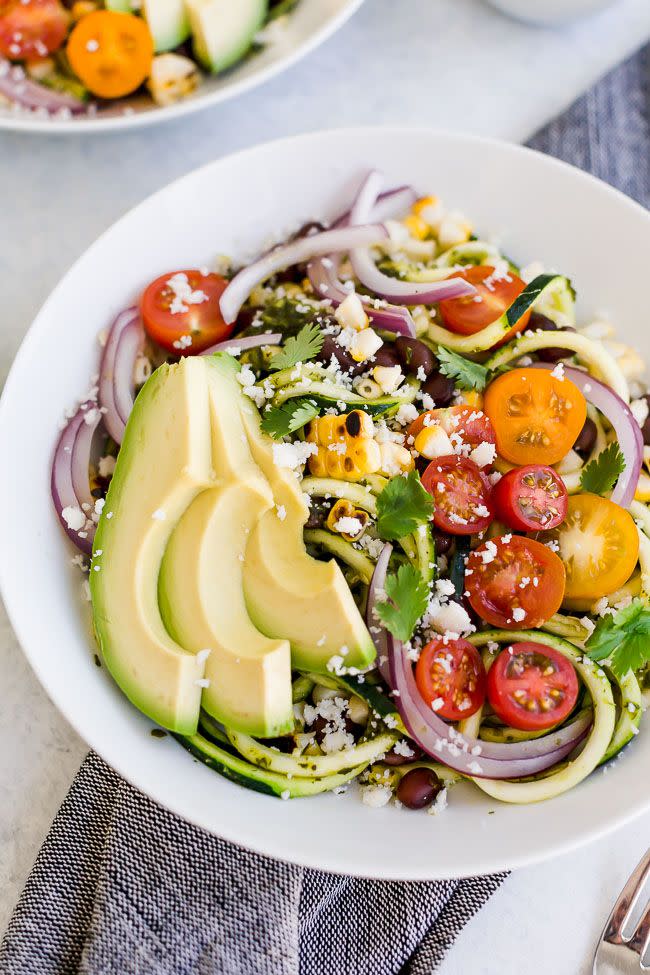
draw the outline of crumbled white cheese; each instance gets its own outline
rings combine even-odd
[[[565,378],[564,367],[564,363],[561,361],[556,364],[554,368],[551,372],[551,376],[552,376],[562,382]]]
[[[335,530],[340,533],[352,536],[358,535],[363,530],[363,525],[360,519],[350,516],[343,516],[337,520],[334,526]]]
[[[86,521],[86,516],[79,506],[68,506],[63,508],[61,514],[68,528],[72,531],[79,531],[84,528]]]
[[[383,392],[388,395],[396,391],[405,378],[399,365],[393,366],[376,366],[373,370],[373,377]]]
[[[526,613],[524,609],[520,607],[515,607],[512,612],[512,617],[515,622],[521,622],[526,618]]]
[[[298,441],[294,443],[274,443],[272,448],[273,452],[273,459],[276,466],[294,470],[303,467],[309,457],[318,452],[318,446],[314,443]]]
[[[397,754],[403,757],[409,758],[413,757],[415,753],[406,740],[400,738],[393,747],[393,751]]]
[[[100,457],[98,464],[98,475],[103,478],[108,478],[112,476],[114,472],[116,464],[116,458],[111,455]]]
[[[490,564],[496,558],[498,551],[496,544],[489,539],[481,548],[476,550],[476,554],[481,558],[484,565]]]
[[[409,403],[410,404],[402,404],[398,410],[394,417],[396,424],[403,427],[414,421],[418,417],[418,412],[415,406]]]
[[[630,404],[630,409],[639,427],[643,427],[648,417],[649,409],[648,400],[644,397],[638,399],[632,400]]]
[[[379,808],[388,804],[392,796],[392,791],[389,786],[379,785],[368,785],[361,788],[361,794],[362,802],[366,805],[373,808]]]
[[[450,631],[461,633],[469,632],[472,628],[471,620],[467,612],[463,606],[456,602],[450,602],[446,605],[441,606],[431,621],[434,628],[439,632],[444,634]]]
[[[479,444],[470,452],[469,457],[480,469],[491,465],[494,461],[496,454],[496,446],[490,442],[484,441]]]
[[[442,812],[447,808],[448,802],[448,796],[447,789],[443,788],[438,794],[431,807],[426,812],[431,815],[436,815]]]
[[[166,285],[172,292],[174,296],[169,310],[173,314],[183,313],[189,310],[188,306],[202,303],[209,300],[207,294],[199,289],[193,290],[185,272],[178,272],[166,281]]]

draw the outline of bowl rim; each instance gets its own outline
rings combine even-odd
[[[623,207],[650,222],[650,211],[601,179],[570,164],[531,148],[500,139],[423,126],[350,126],[293,135],[266,141],[213,160],[177,178],[139,202],[116,220],[76,259],[41,306],[23,339],[13,362],[0,397],[0,435],[3,429],[5,413],[17,379],[18,367],[30,354],[47,324],[47,308],[56,301],[59,291],[89,252],[140,209],[151,205],[173,187],[223,162],[253,155],[266,148],[287,145],[299,148],[301,143],[323,139],[381,132],[384,138],[432,138],[472,146],[484,145],[522,157],[533,156],[543,160],[544,165],[570,173],[572,177],[593,184]],[[271,852],[262,842],[248,841],[230,827],[211,834],[257,853],[333,874],[343,874],[374,879],[413,881],[477,876],[541,863],[595,841],[624,826],[650,810],[650,789],[646,796],[627,806],[604,823],[593,825],[584,823],[581,831],[530,852],[515,853],[495,861],[488,851],[474,862],[471,869],[432,871],[432,865],[427,866],[426,858],[402,872],[398,869],[359,869],[357,864],[324,866],[316,850],[310,855],[296,855],[288,845]],[[91,727],[82,727],[75,715],[72,719],[59,702],[59,695],[52,690],[40,656],[28,648],[22,639],[18,608],[6,601],[7,581],[11,572],[11,561],[6,549],[0,548],[0,594],[3,598],[7,614],[19,644],[37,678],[51,701],[78,735],[131,785],[174,814],[205,831],[211,829],[180,800],[175,804],[146,790],[146,786],[134,779],[135,772],[131,769],[122,749],[114,749]]]
[[[208,109],[243,94],[266,83],[290,68],[328,40],[359,10],[365,0],[342,0],[343,6],[301,43],[291,49],[285,56],[242,79],[237,79],[238,64],[233,68],[232,83],[225,87],[165,106],[158,106],[148,110],[103,117],[99,115],[74,119],[42,118],[18,113],[14,114],[0,113],[0,132],[7,131],[38,135],[93,135],[119,131],[130,131],[137,128],[168,122]]]

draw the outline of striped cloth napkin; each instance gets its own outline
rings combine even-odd
[[[342,975],[427,975],[440,967],[445,954],[468,921],[505,879],[505,874],[445,882],[393,883],[330,875],[271,860],[201,832],[160,807],[127,784],[97,756],[91,753],[83,764],[41,850],[0,949],[1,975]],[[650,48],[645,49],[611,74],[530,142],[534,148],[560,157],[607,180],[646,205],[650,203]]]

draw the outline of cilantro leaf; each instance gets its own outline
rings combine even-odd
[[[295,366],[299,362],[305,362],[315,357],[323,346],[324,335],[318,324],[312,322],[303,326],[296,336],[292,336],[287,339],[281,351],[274,356],[271,366],[272,370],[279,370]]]
[[[617,443],[612,442],[593,460],[583,469],[580,481],[581,490],[601,495],[605,494],[612,490],[618,478],[625,468],[625,459]]]
[[[295,335],[307,324],[316,323],[322,326],[329,324],[334,320],[331,314],[318,305],[312,305],[308,299],[304,298],[299,301],[283,298],[264,305],[257,313],[255,319],[256,325],[247,330],[247,334],[258,334],[258,326],[262,325],[274,332],[280,332],[286,335]]]
[[[622,678],[630,671],[638,670],[650,661],[650,608],[641,598],[636,598],[626,607],[604,617],[598,622],[594,631],[586,643],[587,656],[594,661],[610,660],[612,670],[617,677]]]
[[[319,414],[319,406],[315,401],[302,398],[295,398],[286,402],[267,411],[263,412],[261,426],[263,431],[278,441],[303,426]]]
[[[463,389],[470,390],[483,390],[488,382],[489,370],[485,367],[462,356],[443,346],[439,346],[435,354],[439,362],[439,369],[442,374],[455,381],[456,385]]]
[[[377,497],[377,533],[385,540],[397,540],[411,533],[421,524],[428,522],[433,517],[434,501],[422,485],[417,471],[411,471],[406,478],[400,476],[392,478]]]
[[[385,590],[388,600],[384,602],[377,602],[375,610],[377,615],[394,636],[403,642],[408,641],[411,637],[418,621],[424,614],[427,608],[429,593],[428,588],[420,572],[409,563],[400,566],[396,572],[386,576]]]

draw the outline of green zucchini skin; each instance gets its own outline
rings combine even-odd
[[[511,327],[517,324],[524,314],[540,305],[549,305],[553,302],[558,304],[557,311],[561,311],[568,320],[565,324],[573,324],[575,320],[575,314],[573,310],[575,299],[575,291],[569,280],[565,276],[550,274],[542,274],[533,279],[513,303],[506,313],[507,324]],[[553,311],[549,306],[548,310]]]

